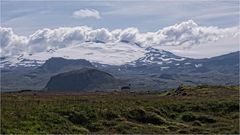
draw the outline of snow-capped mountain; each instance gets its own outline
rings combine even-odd
[[[94,55],[89,54],[81,60],[81,56],[85,56],[81,53],[86,53],[85,50],[81,52],[75,48],[67,48],[70,50],[56,50],[39,54],[26,55],[15,57],[1,57],[1,66],[9,66],[1,71],[2,78],[2,89],[6,90],[19,89],[40,89],[44,87],[52,75],[78,69],[85,67],[89,67],[104,71],[124,80],[124,82],[133,84],[136,89],[158,89],[169,86],[174,87],[182,84],[216,84],[235,85],[239,84],[238,80],[239,76],[239,52],[236,52],[211,58],[203,59],[193,59],[177,56],[170,52],[151,48],[140,50],[140,57],[124,64],[119,65],[103,64],[90,61],[90,63],[87,58],[93,58],[102,62],[110,60],[112,63],[115,57],[111,57],[107,58],[107,56],[98,58],[93,57]],[[126,59],[124,54],[120,55],[115,59],[119,60],[120,56],[123,57],[122,62]],[[12,68],[12,70],[8,70],[8,67],[28,67],[26,68]],[[63,56],[68,54],[68,57],[51,58],[58,56]],[[116,50],[107,50],[112,52],[112,56]],[[46,61],[47,57],[52,59]],[[106,55],[105,53],[99,55],[101,56]],[[75,60],[71,59],[75,57]]]
[[[21,54],[16,56],[10,57],[1,57],[0,67],[2,68],[7,67],[36,67],[41,66],[44,62],[53,57],[59,57],[67,59],[81,59],[83,58],[90,61],[95,63],[99,63],[105,65],[122,65],[126,64],[135,66],[146,65],[151,65],[155,64],[160,65],[167,65],[173,63],[178,63],[185,60],[186,58],[175,55],[173,53],[163,50],[159,50],[151,47],[147,48],[144,50],[140,50],[139,52],[133,51],[124,52],[125,51],[119,49],[118,51],[123,51],[118,55],[119,54],[114,54],[114,50],[109,55],[103,52],[102,54],[98,51],[92,52],[88,52],[88,50],[82,50],[81,48],[71,47],[63,49],[55,50],[52,49],[43,53],[29,54]],[[137,55],[141,56],[143,56],[137,59]]]
[[[151,47],[149,47],[145,49],[145,52],[144,57],[142,57],[134,61],[129,63],[129,65],[139,66],[142,65],[167,65],[172,63],[176,63],[176,64],[180,62],[185,60],[186,58],[178,56],[168,51],[156,49]]]
[[[131,68],[137,68],[142,67],[140,68],[146,67],[140,70],[156,71],[154,72],[169,70],[176,70],[197,69],[205,70],[206,66],[212,64],[205,61],[210,61],[207,59],[194,59],[178,56],[168,51],[156,49],[151,47],[145,48],[140,47],[136,44],[124,43],[125,42],[119,43],[97,43],[89,42],[58,49],[50,49],[44,52],[29,54],[25,53],[9,57],[1,57],[0,68],[8,68],[6,69],[17,67],[39,67],[49,59],[53,57],[57,57],[67,59],[84,59],[94,63],[95,66],[103,66],[103,68],[110,66],[112,69],[112,66],[116,67],[119,70],[130,67]],[[225,63],[223,60],[223,64]]]
[[[1,70],[3,68],[8,68],[23,67],[36,67],[40,66],[45,62],[44,60],[40,60],[28,59],[23,58],[24,55],[17,55],[19,56],[7,57],[0,57],[1,61],[0,62],[0,66]]]
[[[145,50],[145,49],[140,47],[136,44],[132,44],[123,42],[119,43],[105,43],[85,42],[87,43],[83,43],[76,45],[70,45],[64,48],[58,49],[50,49],[44,52],[40,52],[31,54],[24,53],[17,55],[9,57],[3,57],[4,61],[1,61],[0,66],[3,67],[7,67],[28,66],[32,65],[31,66],[35,65],[36,62],[41,64],[45,62],[47,60],[53,57],[61,57],[67,59],[85,59],[91,62],[92,62],[111,65],[121,65],[135,60],[139,58],[144,56]],[[27,63],[24,62],[27,61]]]

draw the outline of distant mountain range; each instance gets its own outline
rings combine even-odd
[[[14,58],[1,57],[1,71],[2,75],[1,84],[1,90],[35,89],[43,89],[48,84],[51,77],[66,72],[75,73],[79,73],[78,71],[84,68],[96,69],[100,72],[109,73],[116,79],[121,83],[114,83],[106,85],[110,88],[116,88],[128,84],[132,84],[132,89],[139,90],[160,90],[168,88],[174,88],[181,84],[187,84],[194,85],[203,84],[226,85],[239,85],[239,51],[211,58],[199,59],[195,59],[178,56],[170,52],[149,47],[145,49],[145,53],[143,57],[121,65],[112,65],[93,62],[83,59],[69,59],[58,57],[54,57],[44,61],[24,59],[19,58],[19,61],[14,63]],[[95,87],[89,87],[93,89],[102,88],[102,87],[96,85]],[[67,73],[67,75],[71,76],[71,74]],[[73,74],[73,78],[75,78],[75,74]]]
[[[170,52],[162,50],[160,50],[152,48],[147,48],[146,51],[145,56],[140,58],[136,60],[123,65],[117,66],[108,65],[102,64],[95,64],[97,67],[103,70],[106,69],[112,72],[120,73],[137,74],[151,74],[166,73],[177,74],[182,73],[186,74],[193,73],[198,73],[215,72],[215,71],[220,73],[235,74],[239,72],[239,51],[223,55],[210,58],[199,59],[195,59],[178,56]]]

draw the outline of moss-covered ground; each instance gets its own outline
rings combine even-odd
[[[23,92],[1,93],[1,134],[68,134],[91,133],[122,133],[126,134],[137,133],[142,133],[149,134],[154,133],[163,134],[167,133],[174,134],[179,133],[184,134],[188,133],[192,134],[199,133],[203,134],[208,133],[235,134],[239,134],[239,87],[234,86],[230,87],[218,86],[199,86],[195,87],[181,86],[177,89],[170,90],[166,92],[153,92],[129,93],[125,92],[91,93],[63,93],[41,92]]]

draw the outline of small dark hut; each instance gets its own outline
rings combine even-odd
[[[122,85],[121,90],[125,91],[123,90],[130,90],[131,88],[131,84],[127,85],[129,86],[123,86]]]

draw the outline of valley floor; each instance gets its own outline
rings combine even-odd
[[[220,86],[200,86],[194,87],[182,86],[177,89],[161,93],[126,93],[121,92],[97,93],[61,93],[39,92],[23,92],[1,93],[1,134],[38,134],[42,133],[61,134],[96,133],[143,133],[147,134],[152,133],[164,134],[167,133],[174,134],[179,133],[183,134],[188,133],[220,133],[239,134],[239,86],[228,87]]]

